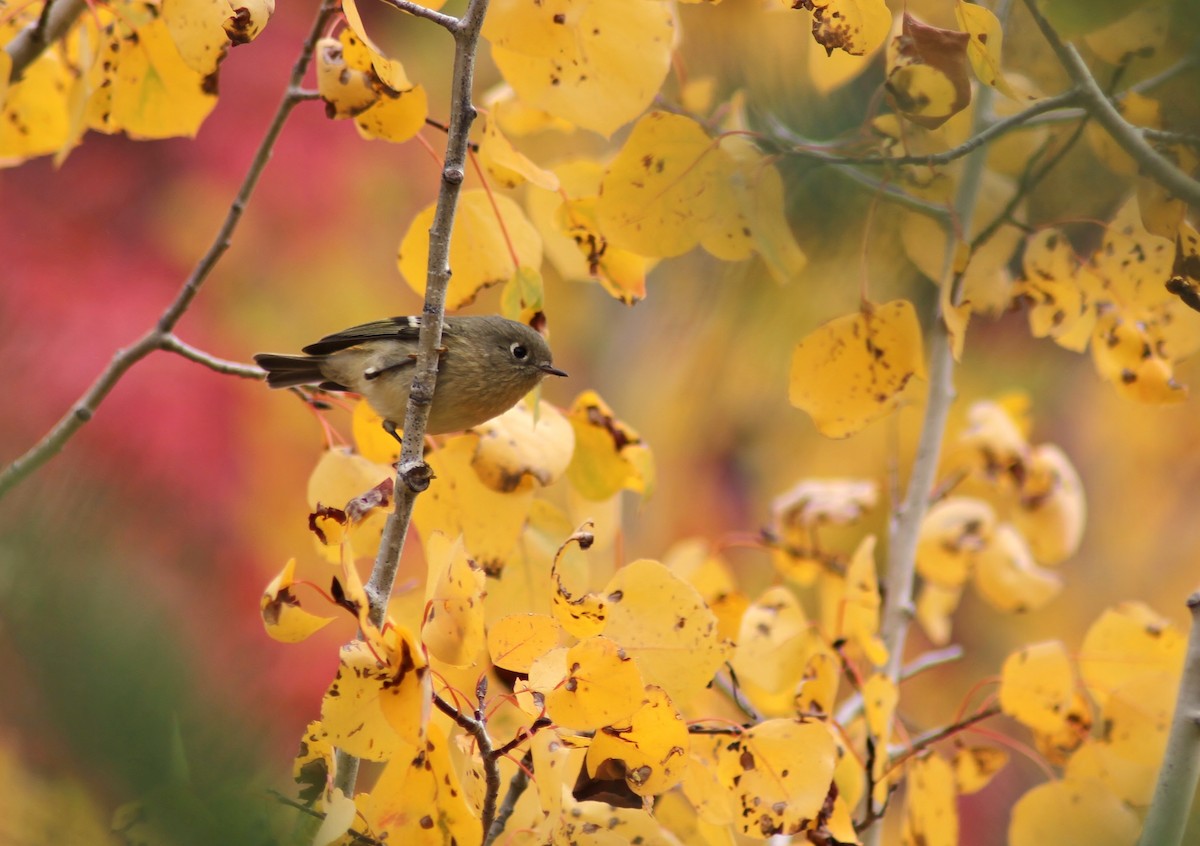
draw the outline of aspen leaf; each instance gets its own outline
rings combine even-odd
[[[693,808],[699,819],[711,825],[726,826],[733,822],[733,812],[730,799],[716,771],[715,762],[719,740],[711,741],[710,747],[702,752],[696,748],[702,745],[698,736],[692,744],[692,753],[689,757],[681,784],[681,790]]]
[[[807,264],[807,259],[795,240],[785,215],[785,200],[783,183],[776,167],[759,162],[754,166],[745,185],[738,194],[754,249],[761,257],[775,281],[784,284],[798,277]]]
[[[646,296],[645,280],[649,261],[644,257],[609,244],[597,220],[596,209],[604,168],[593,160],[579,159],[561,163],[552,169],[560,182],[560,193],[527,192],[526,208],[533,223],[542,235],[546,254],[560,275],[571,280],[596,280],[612,296],[627,304],[639,301]],[[569,198],[564,202],[562,192]]]
[[[1124,176],[1137,176],[1140,167],[1100,125],[1094,124],[1085,128],[1085,136],[1094,153],[1107,168],[1116,174]],[[1162,128],[1161,104],[1156,100],[1131,90],[1124,93],[1114,101],[1122,116],[1127,121],[1135,126],[1156,129]]]
[[[364,519],[352,521],[347,517],[341,521],[339,526],[322,517],[322,508],[344,509],[351,501],[392,478],[391,468],[376,464],[344,448],[333,448],[323,452],[309,477],[307,487],[307,499],[312,515],[310,527],[319,531],[317,549],[324,559],[337,564],[343,559],[339,544],[348,539],[351,550],[374,550],[378,545],[387,516],[383,510],[376,510],[366,515]]]
[[[960,745],[956,747],[952,760],[954,780],[958,792],[965,795],[977,792],[987,785],[996,773],[1006,765],[1010,755],[1004,750],[996,747]]]
[[[607,136],[642,112],[652,101],[668,71],[674,39],[674,19],[671,5],[648,0],[554,0],[548,3],[531,0],[498,0],[489,10],[482,33],[491,42],[493,58],[503,77],[524,101],[572,123]]]
[[[383,419],[369,404],[365,399],[360,399],[353,408],[351,418],[352,434],[357,452],[364,458],[375,464],[389,465],[394,463],[399,459],[400,445],[395,438],[383,428]]]
[[[388,762],[366,801],[364,815],[373,835],[382,840],[391,839],[415,846],[438,846],[455,842],[464,844],[481,842],[483,834],[479,818],[468,803],[450,754],[449,741],[435,723],[429,727],[428,735],[419,746],[406,749]]]
[[[564,586],[562,574],[564,562],[569,560],[570,552],[576,543],[581,551],[591,546],[593,536],[587,531],[578,531],[563,543],[554,557],[550,573],[554,586],[552,604],[555,617],[568,633],[580,639],[598,634],[603,630],[607,620],[607,600],[598,593],[584,593],[577,597]]]
[[[1091,703],[1079,691],[1075,691],[1071,699],[1071,703],[1061,724],[1054,730],[1047,732],[1036,732],[1034,738],[1037,751],[1051,764],[1059,766],[1066,764],[1071,757],[1088,738],[1091,732],[1094,721],[1094,713]]]
[[[916,602],[916,619],[930,641],[937,646],[944,646],[950,642],[952,623],[951,616],[959,605],[962,594],[962,586],[947,587],[932,581],[923,582],[919,589]]]
[[[313,846],[328,846],[346,834],[353,823],[357,813],[357,809],[354,799],[345,795],[340,788],[333,787],[323,804],[324,815],[320,825],[312,839]]]
[[[1141,764],[1117,754],[1109,743],[1097,740],[1089,740],[1077,749],[1066,764],[1065,778],[1077,782],[1097,780],[1118,797],[1131,805],[1144,807],[1149,806],[1153,798],[1154,784],[1161,761],[1161,753],[1149,764]]]
[[[138,28],[135,34],[116,36],[118,55],[114,63],[102,70],[111,80],[111,108],[104,131],[123,131],[131,137],[150,139],[195,135],[201,124],[216,104],[216,95],[211,80],[186,65],[174,43],[164,21],[159,17]]]
[[[1008,833],[1008,843],[1012,846],[1041,846],[1048,843],[1095,846],[1127,846],[1137,841],[1141,826],[1137,816],[1098,780],[1061,780],[1038,785],[1023,795],[1013,807]]]
[[[413,512],[413,521],[422,538],[427,540],[435,531],[452,538],[462,535],[467,554],[486,573],[494,576],[501,573],[514,552],[529,513],[533,497],[532,489],[520,489],[503,494],[486,485],[472,465],[478,441],[476,437],[468,434],[451,438],[439,449],[426,458],[438,482],[417,499]]]
[[[891,728],[899,698],[899,690],[895,683],[882,673],[874,673],[862,685],[863,708],[868,729],[877,742],[877,748],[885,749],[887,740],[891,734]]]
[[[545,696],[546,709],[549,716],[557,725],[583,731],[598,729],[627,719],[642,705],[645,686],[637,664],[610,638],[594,635],[566,651],[567,674],[560,684]]]
[[[652,493],[654,482],[654,463],[649,449],[631,427],[614,417],[613,412],[595,392],[588,390],[579,395],[572,404],[568,417],[575,434],[575,449],[565,475],[574,487],[584,498],[592,500],[607,500],[624,488],[648,496]]]
[[[428,112],[427,95],[423,86],[416,85],[399,92],[385,87],[372,105],[355,116],[355,124],[362,137],[379,139],[401,144],[416,136],[424,127]]]
[[[1059,231],[1051,229],[1045,229],[1033,234],[1026,245],[1023,260],[1023,278],[1014,291],[1028,306],[1030,330],[1034,337],[1052,337],[1060,346],[1079,352],[1086,348],[1095,320],[1095,312],[1089,309],[1086,295],[1078,280],[1079,263],[1069,242]]]
[[[234,15],[229,0],[162,0],[161,15],[184,62],[193,70],[206,76],[215,73],[231,42],[223,26]]]
[[[506,492],[549,486],[566,472],[574,450],[574,429],[561,413],[547,403],[539,403],[536,416],[526,403],[519,403],[507,412],[472,429],[467,436],[477,438],[477,443],[471,464],[483,483],[495,491]]]
[[[468,304],[486,287],[505,282],[513,276],[521,265],[537,267],[542,261],[541,238],[521,209],[514,201],[503,195],[490,196],[482,190],[468,190],[461,193],[454,225],[449,261],[454,272],[447,291],[447,309],[456,309]],[[418,213],[409,225],[399,248],[398,267],[412,290],[423,296],[426,284],[430,229],[436,208],[431,204]]]
[[[909,769],[907,780],[907,795],[902,836],[902,843],[906,846],[956,846],[959,842],[959,822],[957,808],[957,790],[953,771],[945,759],[935,753],[914,762]]]
[[[966,49],[968,59],[978,79],[984,84],[994,88],[1005,96],[1016,99],[1017,94],[1006,80],[1001,69],[1003,33],[999,20],[991,10],[981,5],[955,0],[955,13],[958,24],[969,36]]]
[[[601,185],[597,216],[599,225],[612,245],[646,256],[672,257],[686,252],[698,244],[723,210],[718,205],[733,162],[697,122],[685,116],[656,111],[641,118],[609,167]]]
[[[1112,753],[1144,770],[1151,784],[1165,751],[1179,680],[1178,671],[1173,670],[1145,673],[1110,691],[1100,709],[1107,742]]]
[[[823,646],[809,656],[795,695],[794,704],[797,714],[807,716],[832,715],[842,671],[841,662],[836,654]]]
[[[468,558],[460,537],[453,542],[436,531],[424,541],[428,569],[425,615],[421,632],[422,642],[430,655],[452,666],[473,666],[485,642],[483,594],[485,586],[485,576]]]
[[[524,613],[505,616],[488,628],[487,636],[488,651],[492,661],[496,666],[520,673],[528,673],[533,661],[558,645],[563,632],[561,625],[554,618],[541,614]]]
[[[1092,358],[1098,373],[1113,385],[1124,397],[1148,404],[1168,404],[1182,402],[1187,399],[1187,388],[1175,380],[1173,363],[1162,355],[1161,346],[1156,343],[1146,322],[1127,320],[1117,313],[1110,312],[1101,315],[1096,323],[1091,344]]]
[[[237,5],[233,7],[233,16],[224,22],[223,26],[233,46],[248,43],[256,38],[265,27],[270,17],[274,14],[276,0],[237,0]]]
[[[311,721],[306,728],[296,756],[293,761],[292,776],[298,787],[299,799],[312,803],[318,800],[324,794],[330,774],[334,768],[334,749],[320,721]]]
[[[575,126],[567,120],[555,116],[530,104],[518,97],[512,87],[505,82],[499,82],[482,95],[484,105],[504,133],[511,137],[523,137],[546,131],[555,131],[566,134],[574,132]]]
[[[801,0],[794,7],[807,9],[813,12],[812,34],[817,43],[825,47],[827,54],[832,54],[834,50],[841,50],[853,56],[860,56],[873,52],[882,45],[891,27],[892,18],[884,0]]]
[[[862,55],[853,55],[841,50],[836,50],[827,53],[816,49],[808,49],[806,59],[807,78],[818,93],[829,96],[842,86],[857,78],[872,65],[875,55],[884,42],[882,38],[874,50]]]
[[[975,557],[974,586],[982,597],[999,610],[1011,612],[1036,611],[1056,596],[1063,589],[1063,581],[1057,574],[1037,566],[1025,538],[1009,523],[998,525],[990,542]]]
[[[1129,13],[1131,9],[1138,9],[1146,4],[1148,0],[1041,0],[1039,6],[1040,10],[1055,29],[1066,39],[1089,33],[1120,19]]]
[[[792,359],[789,398],[793,405],[807,412],[820,432],[831,438],[848,437],[897,407],[900,393],[912,377],[925,378],[920,328],[912,304],[901,299],[884,304],[864,306],[863,310],[834,320],[817,329],[796,346]]]
[[[782,585],[769,589],[748,606],[742,617],[740,630],[735,640],[736,646],[731,663],[740,681],[752,683],[770,694],[788,691],[799,677],[816,644],[802,607],[792,592]]]
[[[902,34],[894,40],[889,51],[888,73],[885,85],[897,108],[910,120],[927,129],[936,129],[952,116],[966,108],[970,104],[971,92],[967,58],[969,33],[939,28],[922,22],[905,12],[903,16]]]
[[[1027,541],[1034,558],[1042,564],[1055,565],[1074,554],[1080,545],[1086,520],[1086,504],[1082,483],[1071,461],[1059,447],[1050,443],[1032,448],[1025,462],[1019,506],[1013,513],[1013,522]]]
[[[478,154],[479,160],[495,182],[506,188],[515,188],[526,182],[555,193],[559,187],[559,179],[553,172],[543,169],[513,147],[512,143],[506,138],[491,114],[485,115]]]
[[[1074,692],[1074,681],[1065,648],[1058,641],[1048,641],[1029,646],[1010,654],[1003,664],[999,692],[999,700],[1003,712],[1038,732],[1053,732],[1061,727],[1071,704]]]
[[[748,600],[740,590],[732,570],[724,558],[713,551],[707,541],[699,538],[692,538],[676,542],[664,555],[662,563],[675,574],[693,586],[717,618],[720,637],[735,642],[742,615],[748,605]]]
[[[627,655],[635,659],[645,680],[662,688],[675,703],[685,705],[709,684],[717,668],[727,660],[729,649],[719,636],[716,618],[695,589],[658,562],[641,558],[619,569],[605,588],[607,620],[602,633],[621,645]]]
[[[1080,647],[1078,662],[1082,679],[1092,695],[1103,705],[1110,692],[1142,677],[1163,672],[1178,673],[1183,664],[1185,638],[1169,621],[1142,603],[1129,601],[1105,610],[1089,628]]]
[[[260,601],[260,609],[266,631],[273,639],[285,642],[298,642],[304,640],[331,622],[335,618],[317,616],[303,609],[291,589],[294,582],[295,558],[289,560],[282,571],[269,583]]]
[[[944,588],[955,588],[964,583],[973,568],[976,555],[990,543],[995,529],[996,519],[992,506],[985,501],[969,497],[955,496],[940,501],[931,506],[923,519],[919,533],[916,555],[916,570],[922,577]]]
[[[860,543],[847,566],[844,583],[845,587],[841,634],[857,645],[872,664],[879,666],[886,662],[888,657],[887,649],[878,635],[881,601],[874,557],[875,535],[868,535]]]
[[[639,796],[654,796],[665,792],[682,779],[689,760],[690,738],[687,725],[672,701],[662,689],[652,685],[646,685],[644,703],[624,722],[598,729],[587,751],[586,762],[589,774],[595,777],[606,762],[619,761],[621,765],[618,769],[623,775],[628,787]]]
[[[1154,179],[1139,175],[1137,182],[1137,199],[1142,225],[1149,234],[1175,241],[1181,233],[1181,228],[1186,226],[1187,203]],[[1200,163],[1200,158],[1188,148],[1176,146],[1163,151],[1164,156],[1185,173],[1194,173]]]
[[[375,103],[379,96],[371,78],[364,69],[351,67],[346,60],[343,39],[325,36],[316,44],[316,75],[319,94],[326,104],[326,115],[331,118],[349,118],[361,113]]]
[[[393,647],[383,665],[365,641],[355,640],[341,648],[337,673],[322,702],[322,721],[331,742],[336,746],[357,757],[378,761],[388,760],[401,751],[402,744],[419,745],[424,734],[430,693],[427,665],[409,632],[393,628],[385,636]]]
[[[776,835],[793,835],[811,829],[828,795],[834,774],[836,747],[828,729],[823,723],[788,719],[774,719],[759,723],[718,748],[717,773],[722,783],[740,809],[735,813],[736,827],[743,834],[760,840]]]
[[[1153,57],[1166,40],[1171,22],[1171,3],[1161,0],[1142,1],[1134,4],[1132,12],[1119,19],[1088,33],[1084,39],[1089,48],[1104,61],[1112,65],[1120,65],[1135,58],[1146,59]]]

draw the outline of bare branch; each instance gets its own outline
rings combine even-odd
[[[459,31],[461,24],[459,19],[428,8],[410,0],[383,0],[381,1],[411,15],[429,20],[443,27],[453,34]]]
[[[131,346],[117,352],[109,365],[83,395],[40,441],[0,471],[0,498],[59,452],[67,442],[93,415],[114,386],[134,364],[157,349],[166,349],[173,330],[228,247],[251,195],[269,159],[282,128],[295,105],[306,98],[300,95],[302,81],[325,23],[338,7],[336,0],[324,0],[295,63],[288,86],[248,169],[245,177],[212,243],[181,287],[173,302],[165,309],[154,327]],[[183,354],[182,350],[172,347],[172,351]]]
[[[1037,25],[1080,92],[1083,105],[1121,148],[1136,161],[1144,173],[1155,180],[1175,196],[1193,206],[1200,206],[1200,183],[1192,179],[1152,147],[1143,135],[1143,130],[1127,122],[1102,90],[1074,46],[1063,41],[1039,10],[1035,0],[1025,0],[1025,4]]]
[[[265,371],[255,366],[218,358],[188,344],[173,334],[169,334],[162,338],[159,344],[159,348],[165,351],[173,352],[187,359],[198,363],[221,374],[238,376],[244,378],[260,380],[265,376]]]
[[[532,765],[532,752],[527,752],[510,780],[508,790],[502,803],[489,829],[485,834],[484,846],[491,846],[503,832],[505,827],[515,808],[517,802],[528,786],[530,780],[529,770]]]
[[[1152,801],[1139,842],[1140,846],[1176,846],[1182,842],[1200,775],[1200,591],[1188,597],[1187,605],[1191,615],[1191,627],[1181,679],[1167,745]]]
[[[20,79],[24,71],[48,47],[63,36],[86,7],[85,0],[49,0],[44,7],[38,20],[22,29],[4,48],[12,60],[9,82],[14,82]]]

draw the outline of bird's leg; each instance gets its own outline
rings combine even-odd
[[[402,436],[396,425],[393,421],[385,419],[382,423],[382,428],[399,443],[402,444]]]

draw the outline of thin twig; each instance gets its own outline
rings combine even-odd
[[[876,155],[856,156],[839,155],[824,149],[814,149],[803,145],[813,143],[793,136],[789,140],[800,145],[787,150],[785,154],[799,157],[816,159],[824,163],[839,165],[878,166],[891,166],[912,165],[933,167],[950,163],[969,154],[999,137],[1020,127],[1035,117],[1077,104],[1083,100],[1079,90],[1072,90],[1038,101],[1024,110],[981,127],[965,141],[949,150],[929,154],[896,156],[892,157]],[[976,103],[977,114],[984,112]]]
[[[503,832],[515,809],[516,803],[528,787],[530,780],[529,772],[532,765],[532,751],[526,753],[509,782],[509,786],[504,799],[498,810],[492,823],[485,835],[484,846],[491,846]]]
[[[431,9],[409,0],[382,0],[386,3],[403,12],[432,21],[443,27],[453,34],[458,32],[462,24],[460,19]],[[466,14],[462,20],[466,20]]]
[[[1152,147],[1143,135],[1141,129],[1127,122],[1099,86],[1076,48],[1062,39],[1041,13],[1035,0],[1025,0],[1025,4],[1038,27],[1079,91],[1083,105],[1121,148],[1136,161],[1144,173],[1155,180],[1174,196],[1193,206],[1200,206],[1200,183],[1192,179]]]
[[[261,141],[244,179],[212,243],[181,287],[176,297],[159,318],[155,326],[129,347],[117,351],[109,365],[83,395],[40,441],[0,471],[0,498],[59,452],[68,441],[95,413],[110,391],[132,366],[155,350],[163,349],[167,339],[228,247],[247,204],[270,157],[281,130],[292,110],[301,99],[296,96],[326,22],[338,7],[336,0],[324,0],[294,66],[288,87]]]
[[[999,706],[992,706],[945,726],[925,732],[912,740],[908,748],[889,763],[889,770],[894,770],[909,759],[919,754],[935,743],[953,736],[973,725],[1000,714],[1001,710]]]
[[[241,363],[218,358],[188,344],[173,334],[169,334],[161,339],[159,348],[165,351],[173,352],[187,359],[198,363],[221,374],[238,376],[244,378],[261,380],[265,375],[265,371],[256,366]]]
[[[1139,841],[1140,846],[1176,846],[1182,842],[1200,776],[1200,591],[1188,597],[1187,604],[1191,617],[1191,626],[1179,689],[1165,753],[1158,776],[1154,794]]]
[[[49,0],[43,8],[38,20],[23,28],[4,48],[12,60],[9,82],[17,82],[27,67],[50,45],[64,36],[70,27],[86,7],[86,0]]]
[[[291,798],[276,790],[270,788],[268,792],[280,803],[317,819],[325,820],[326,814]],[[348,828],[344,834],[353,837],[355,842],[365,844],[369,846],[388,846],[382,842],[353,828]]]

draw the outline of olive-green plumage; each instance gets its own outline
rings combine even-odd
[[[497,316],[445,318],[436,385],[427,425],[429,435],[468,429],[506,411],[548,375],[567,375],[553,366],[551,352],[543,336],[526,325]],[[420,324],[420,317],[396,317],[357,326],[328,336],[303,348],[304,356],[257,354],[254,360],[267,371],[267,383],[272,389],[315,384],[328,390],[349,391],[362,395],[376,412],[396,427],[403,425],[413,374]]]

